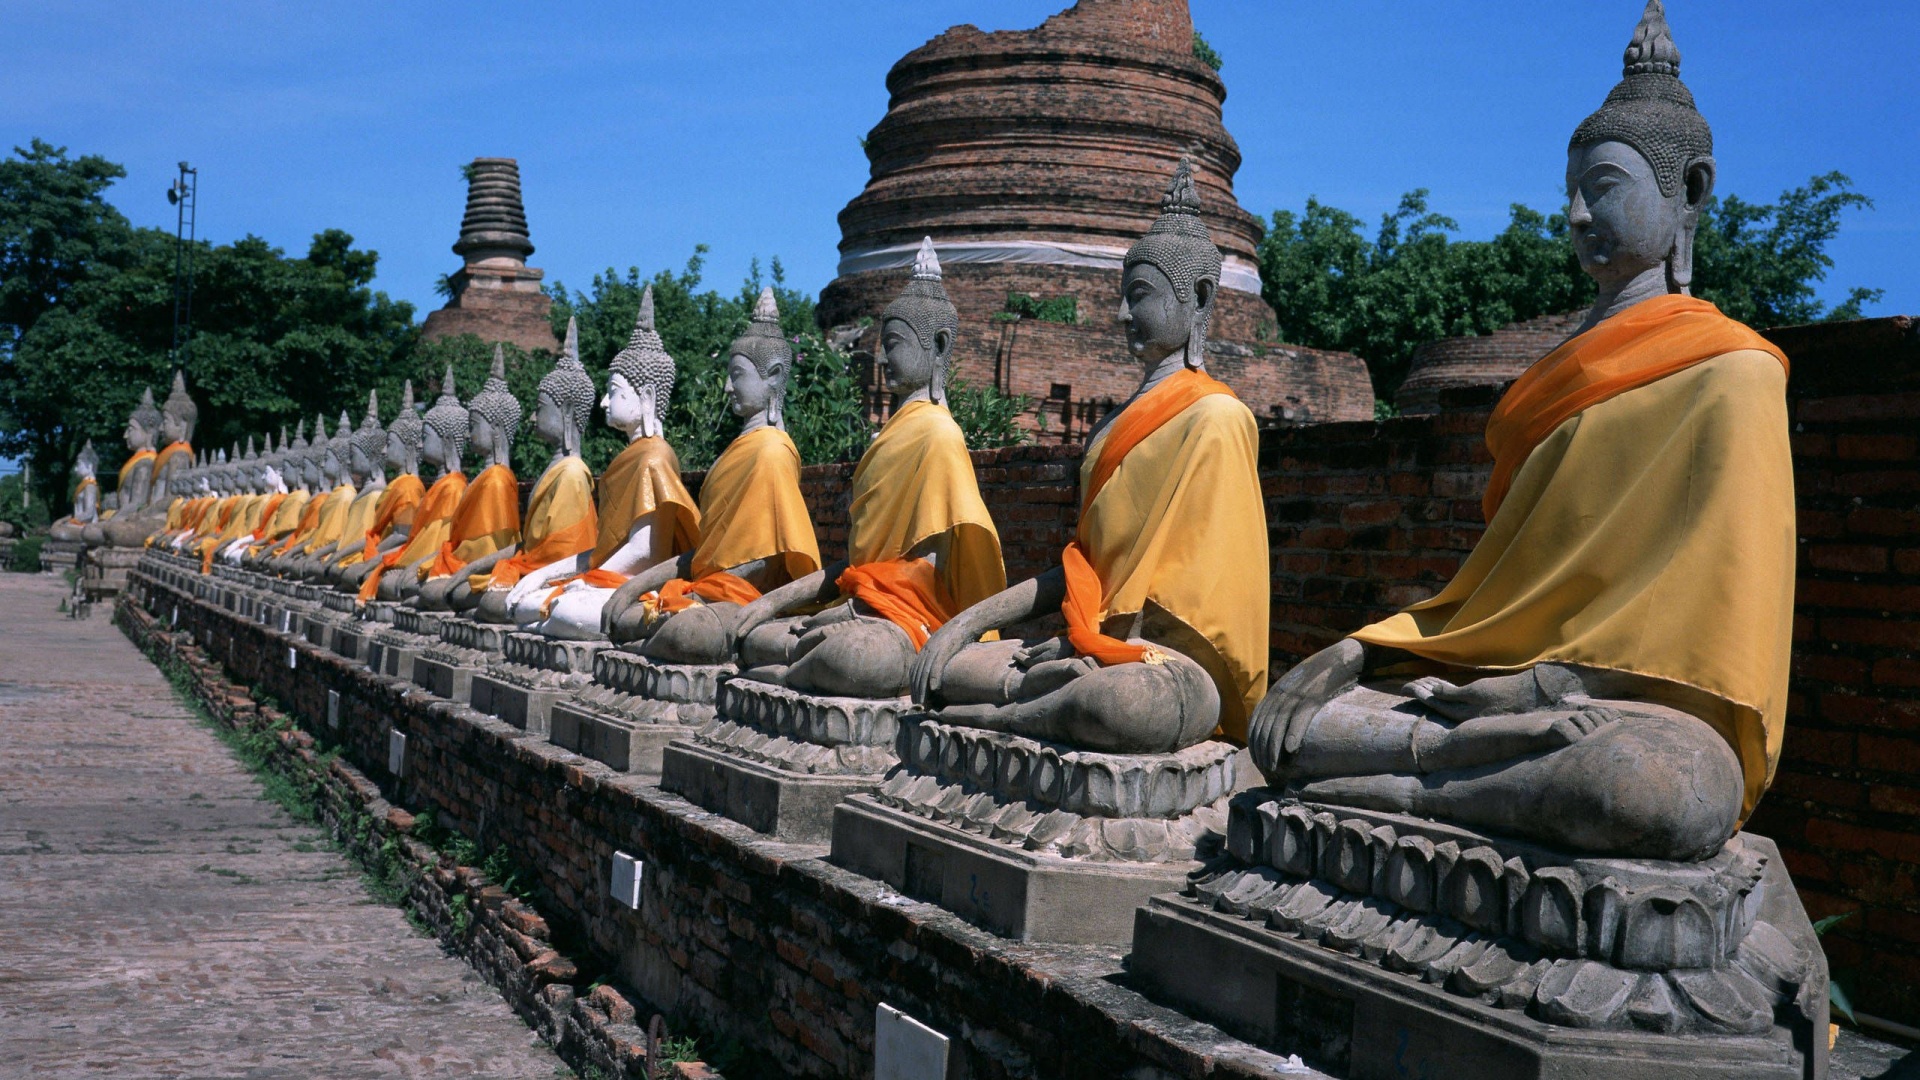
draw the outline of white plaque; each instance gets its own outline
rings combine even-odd
[[[949,1038],[882,1002],[877,1008],[876,1023],[874,1080],[946,1080]]]
[[[397,778],[403,775],[406,745],[407,740],[405,734],[397,730],[390,730],[388,752],[388,768],[391,775]]]
[[[617,851],[613,854],[610,891],[613,899],[632,910],[640,908],[640,894],[644,865],[642,861],[624,852]]]
[[[287,668],[292,669],[297,669],[297,651],[295,647],[289,646],[287,650]]]
[[[340,700],[338,691],[329,689],[327,693],[327,722],[329,727],[335,728],[339,727],[339,710]]]

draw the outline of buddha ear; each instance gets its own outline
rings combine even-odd
[[[1217,283],[1210,277],[1202,276],[1193,283],[1196,306],[1190,326],[1184,366],[1197,369],[1204,367],[1206,340]]]
[[[1684,201],[1672,251],[1668,259],[1668,291],[1689,296],[1693,272],[1694,243],[1700,216],[1711,197],[1717,169],[1712,158],[1704,157],[1690,162],[1685,170],[1683,195]]]
[[[943,327],[935,330],[933,344],[934,352],[930,385],[930,396],[934,403],[945,405],[947,400],[947,379],[951,364],[951,353],[954,335],[950,329]]]

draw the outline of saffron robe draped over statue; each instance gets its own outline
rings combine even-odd
[[[1786,357],[1766,340],[1696,299],[1670,295],[1641,303],[1562,345],[1513,384],[1488,426],[1498,474],[1511,475],[1506,491],[1489,490],[1489,527],[1454,579],[1436,596],[1351,636],[1453,667],[1494,674],[1555,662],[1641,675],[1675,689],[1670,705],[1698,716],[1726,738],[1741,762],[1745,783],[1743,822],[1771,781],[1784,730],[1795,574],[1795,506],[1785,398]],[[1553,423],[1536,443],[1528,435]]]
[[[917,649],[953,615],[1006,589],[1006,576],[997,529],[983,501],[961,429],[944,406],[918,400],[897,411],[881,429],[857,466],[851,483],[849,568],[838,581],[843,594],[855,596],[905,631]],[[937,537],[936,562],[906,558],[912,550]]]
[[[449,536],[452,519],[467,488],[467,480],[463,473],[455,471],[442,475],[424,494],[414,511],[407,542],[381,557],[380,565],[363,580],[359,592],[360,601],[369,602],[375,598],[382,575],[396,567],[411,568],[436,556]]]
[[[1202,666],[1219,690],[1221,713],[1217,735],[1244,744],[1250,711],[1266,691],[1269,643],[1268,536],[1257,466],[1257,433],[1253,415],[1229,389],[1200,370],[1183,369],[1133,402],[1089,445],[1080,470],[1083,504],[1076,539],[1064,555],[1069,595],[1063,606],[1074,648],[1107,664],[1141,658],[1140,651],[1099,631],[1152,609],[1191,630],[1176,648]]]
[[[671,580],[659,593],[659,609],[672,613],[694,604],[693,596],[708,601],[750,602],[761,594],[752,584],[724,572],[729,568],[762,559],[778,559],[784,571],[783,583],[819,570],[818,544],[799,486],[800,458],[796,447],[786,432],[768,425],[737,437],[708,470],[700,497],[700,540],[690,560],[693,578]]]
[[[597,570],[627,543],[635,522],[652,513],[650,563],[658,563],[695,547],[700,535],[700,511],[681,479],[677,455],[665,438],[653,436],[635,439],[609,464],[598,484],[598,531],[590,568]]]
[[[132,454],[119,470],[116,490],[122,497],[126,495],[130,481],[134,473],[141,464],[154,461],[157,457],[156,452],[150,449],[142,449]],[[130,512],[138,508],[130,507],[122,507]]]
[[[592,550],[599,529],[593,495],[593,478],[590,468],[575,454],[561,457],[545,470],[532,491],[515,554],[495,564],[490,573],[470,575],[469,586],[475,593],[490,588],[511,588],[523,577],[544,566]]]
[[[302,501],[296,526],[278,544],[271,547],[270,553],[271,557],[280,557],[288,554],[303,543],[317,525],[319,512],[326,499],[325,495],[319,496],[302,492],[305,497]]]
[[[519,536],[520,524],[517,479],[509,466],[494,464],[483,470],[465,490],[450,523],[447,536],[433,562],[423,568],[422,580],[454,574],[473,561],[486,557],[514,543]]]
[[[357,560],[363,550],[364,536],[371,527],[381,500],[387,489],[384,485],[379,488],[369,488],[358,492],[351,503],[343,520],[336,547],[328,562],[336,564]]]
[[[363,543],[349,555],[336,561],[337,565],[346,566],[354,565],[377,557],[379,544],[386,539],[395,528],[410,525],[424,494],[424,484],[416,474],[403,473],[388,484],[380,494],[372,513],[372,519],[362,533]]]
[[[321,501],[314,528],[300,547],[301,554],[310,555],[329,544],[333,544],[343,538],[348,515],[358,495],[352,484],[340,484]]]

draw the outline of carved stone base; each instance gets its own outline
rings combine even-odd
[[[439,644],[439,623],[443,613],[425,612],[394,604],[392,611],[392,626],[375,634],[368,644],[367,666],[372,672],[414,683],[414,662],[421,653]]]
[[[464,704],[470,702],[473,677],[484,673],[501,659],[501,649],[510,628],[503,625],[480,624],[454,615],[439,620],[440,642],[422,651],[413,662],[413,681],[436,696]]]
[[[502,659],[472,680],[470,695],[471,707],[534,734],[549,734],[551,708],[588,682],[594,655],[609,643],[557,640],[533,633],[515,632],[505,635]]]
[[[714,703],[721,681],[736,673],[735,665],[680,665],[660,663],[620,649],[602,648],[592,657],[592,681],[552,708],[548,738],[555,744],[621,771],[656,776],[661,773],[663,748],[675,739],[691,737],[700,726],[714,719]]]
[[[77,567],[79,555],[86,549],[83,541],[71,541],[48,539],[43,544],[40,557],[42,571],[63,571]]]
[[[903,762],[873,794],[852,796],[833,812],[832,861],[947,909],[994,932],[1022,940],[1070,943],[1125,942],[1132,931],[1135,909],[1149,897],[1182,886],[1204,858],[1218,854],[1236,776],[1237,751],[1225,742],[1206,742],[1174,754],[1122,755],[1086,752],[1016,736],[918,719],[907,720],[900,737]]]
[[[817,696],[770,684],[735,678],[720,684],[714,721],[698,730],[689,741],[668,746],[663,754],[661,786],[745,825],[795,842],[822,843],[832,835],[832,806],[846,795],[874,789],[899,760],[895,751],[902,714],[913,709],[909,697],[875,699]]]
[[[1743,833],[1700,864],[1580,858],[1414,818],[1312,805],[1252,791],[1234,800],[1225,868],[1199,878],[1182,894],[1157,895],[1138,913],[1130,969],[1147,992],[1243,1037],[1359,1080],[1403,1076],[1600,1077],[1758,1077],[1815,1080],[1826,1073],[1827,981],[1824,957],[1772,842]]]
[[[102,546],[88,550],[82,574],[82,586],[88,596],[94,599],[115,596],[126,587],[129,572],[139,564],[144,549],[109,547]]]

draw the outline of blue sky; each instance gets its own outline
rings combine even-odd
[[[451,252],[465,193],[456,167],[478,154],[520,158],[538,267],[576,288],[605,267],[679,268],[697,242],[712,245],[708,282],[731,289],[755,257],[781,256],[792,284],[818,290],[835,272],[838,210],[862,188],[868,169],[857,142],[886,110],[885,72],[905,52],[958,22],[994,29],[1034,26],[1068,0],[868,0],[614,4],[289,2],[0,1],[0,24],[17,45],[0,71],[0,136],[10,148],[35,136],[124,163],[130,175],[110,196],[136,223],[173,226],[164,192],[181,158],[200,168],[201,235],[223,242],[251,232],[298,253],[322,227],[342,227],[381,255],[378,286],[427,310],[438,305],[432,282],[459,264]],[[1225,58],[1226,120],[1247,158],[1236,184],[1241,203],[1261,216],[1315,197],[1373,220],[1418,186],[1472,238],[1498,231],[1512,201],[1557,209],[1566,136],[1617,79],[1640,0],[1344,0],[1193,0],[1196,23]],[[1847,218],[1822,295],[1833,300],[1857,283],[1887,290],[1873,314],[1920,313],[1917,76],[1905,3],[1668,0],[1686,77],[1716,132],[1721,190],[1763,201],[1830,168],[1847,172],[1878,206]]]

